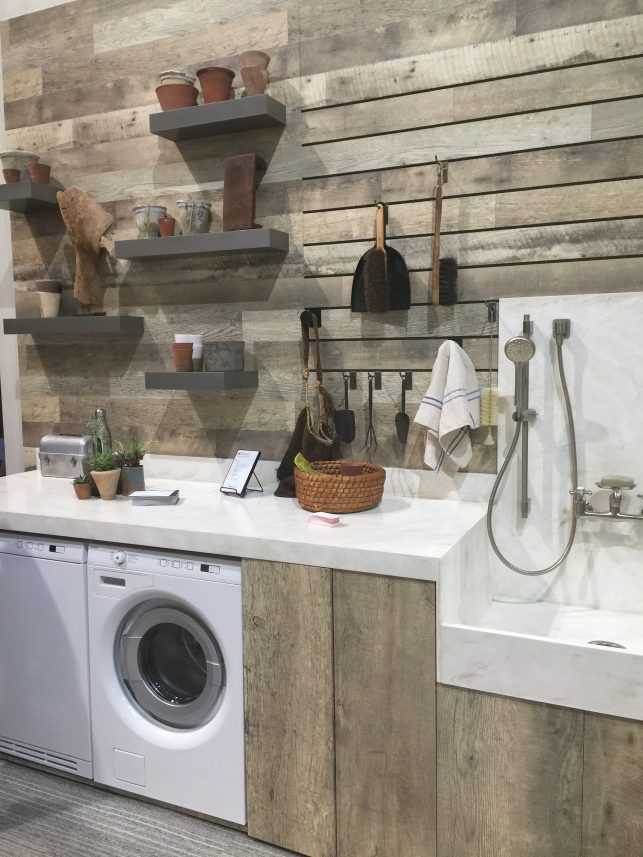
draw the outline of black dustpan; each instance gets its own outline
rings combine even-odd
[[[383,312],[389,310],[407,310],[410,305],[410,282],[407,266],[401,254],[393,248],[386,245],[386,206],[379,202],[376,214],[376,243],[359,260],[353,279],[351,302],[352,312]]]

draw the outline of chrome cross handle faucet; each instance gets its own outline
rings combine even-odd
[[[609,512],[596,512],[591,505],[592,492],[580,486],[570,491],[575,500],[575,509],[577,517],[581,516],[638,520],[643,520],[643,512],[638,515],[621,512],[623,491],[629,491],[635,488],[636,484],[632,478],[623,476],[605,476],[596,484],[599,489],[605,489],[610,491],[609,502]],[[638,495],[638,497],[643,499],[643,495]]]

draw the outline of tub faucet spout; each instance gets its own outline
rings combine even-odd
[[[592,492],[587,490],[580,486],[570,491],[574,499],[575,513],[577,517],[595,517],[634,520],[643,520],[643,512],[637,515],[622,512],[623,491],[631,491],[635,486],[634,480],[628,477],[616,476],[608,476],[603,478],[596,484],[598,488],[609,490],[609,511],[598,512],[593,509],[591,501]],[[637,495],[639,498],[643,499],[643,495]]]

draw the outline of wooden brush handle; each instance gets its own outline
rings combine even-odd
[[[383,250],[385,246],[385,235],[386,231],[385,214],[385,208],[383,204],[379,203],[377,206],[376,215],[376,247]]]
[[[438,162],[437,167],[438,175],[434,193],[433,218],[433,231],[431,273],[431,301],[432,305],[439,305],[440,301],[440,239],[442,215],[443,190],[442,183],[442,165]]]

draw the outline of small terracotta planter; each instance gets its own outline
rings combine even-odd
[[[229,100],[232,96],[232,84],[235,74],[231,69],[220,67],[206,67],[196,71],[201,85],[203,97],[205,103],[218,102]]]
[[[187,84],[164,84],[156,88],[156,92],[160,105],[164,111],[186,107],[194,106],[197,102],[198,91],[193,85]]]
[[[176,222],[174,218],[168,215],[167,215],[160,218],[158,222],[161,237],[170,237],[174,235]]]
[[[192,371],[192,359],[193,345],[192,341],[187,343],[173,343],[172,348],[173,357],[175,369],[179,372]]]
[[[267,69],[270,62],[270,55],[262,51],[256,50],[250,50],[241,53],[239,58],[241,69],[246,68],[255,67],[263,69]]]
[[[92,478],[97,487],[101,499],[106,500],[113,500],[116,495],[121,472],[121,468],[117,468],[109,471],[91,471]]]
[[[27,167],[30,177],[33,182],[47,184],[50,180],[50,174],[51,170],[50,166],[39,162],[32,161],[28,163]]]
[[[241,68],[241,74],[245,87],[246,95],[251,96],[264,94],[267,88],[269,81],[269,75],[266,70],[256,67]]]
[[[92,494],[92,488],[91,483],[87,482],[88,483],[74,483],[74,490],[76,495],[79,500],[83,500],[90,499]]]
[[[16,169],[3,169],[3,175],[6,183],[16,183],[20,181],[20,170]]]

